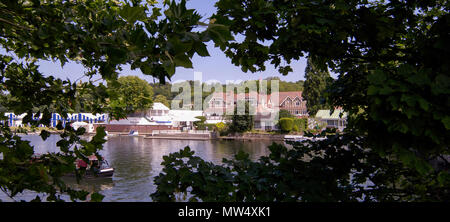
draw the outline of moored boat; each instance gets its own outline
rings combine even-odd
[[[108,177],[112,177],[114,173],[114,168],[110,167],[108,162],[104,159],[100,160],[94,155],[92,155],[88,157],[89,161],[89,163],[84,162],[86,161],[80,159],[76,161],[76,169],[79,170],[85,169],[85,174],[84,176],[88,178],[99,177],[104,177],[102,178]],[[75,175],[70,175],[73,176]]]
[[[128,135],[131,136],[139,136],[139,135],[138,131],[132,130],[131,130]]]

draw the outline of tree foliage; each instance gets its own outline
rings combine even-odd
[[[156,104],[156,102],[164,104],[165,106],[170,108],[170,104],[168,99],[163,95],[156,95],[154,99],[153,100]]]
[[[253,129],[254,119],[254,113],[252,113],[253,106],[252,108],[249,103],[249,102],[241,100],[238,100],[234,110],[234,114],[230,117],[231,121],[231,123],[229,127],[230,132],[233,133],[241,133],[252,130]],[[241,106],[245,108],[245,110],[239,110],[240,105]]]
[[[189,185],[195,197],[205,200],[213,200],[213,196],[204,191],[208,187],[214,186],[228,189],[229,195],[210,190],[217,200],[237,200],[242,201],[267,200],[323,201],[448,201],[450,184],[449,143],[450,134],[449,119],[449,74],[450,42],[450,5],[449,1],[367,1],[357,0],[311,1],[219,0],[216,4],[218,11],[213,17],[217,23],[229,26],[232,34],[245,36],[242,41],[231,41],[221,48],[234,64],[240,66],[244,72],[263,71],[268,62],[278,68],[280,73],[286,74],[291,71],[290,62],[307,54],[315,57],[316,65],[322,70],[328,67],[339,76],[329,89],[329,100],[332,106],[340,106],[349,112],[347,129],[342,136],[338,134],[326,140],[296,144],[293,150],[271,148],[272,153],[269,158],[262,158],[257,163],[245,160],[244,154],[223,166],[216,166],[197,159],[188,166],[179,161],[174,162],[184,170],[170,174],[165,171],[155,180],[161,187],[172,184],[168,190],[159,189],[152,197],[173,200],[172,192],[186,192],[185,186]],[[302,158],[309,151],[315,153],[307,160]],[[197,172],[214,172],[209,177]],[[192,178],[186,181],[183,176],[190,174]],[[369,181],[368,189],[361,186]],[[166,170],[173,168],[165,163]],[[197,185],[199,180],[206,188]],[[168,158],[179,158],[175,155]]]
[[[144,111],[152,107],[152,103],[153,91],[152,87],[148,83],[148,82],[136,76],[122,76],[116,81],[111,81],[108,85],[108,89],[110,93],[111,97],[111,101],[108,102],[113,106],[122,107],[129,112],[136,111]]]
[[[157,191],[150,195],[154,201],[181,201],[179,197],[185,195],[189,197],[188,201],[234,201],[238,202],[285,201],[308,202],[350,202],[365,201],[369,202],[390,201],[421,201],[441,199],[448,199],[449,193],[442,180],[438,183],[430,183],[431,179],[423,177],[419,180],[407,181],[414,176],[419,176],[417,172],[408,168],[397,162],[393,162],[386,157],[382,157],[372,150],[365,148],[367,141],[363,138],[349,133],[344,135],[328,135],[326,140],[316,142],[310,141],[292,143],[293,148],[289,149],[282,145],[274,143],[269,147],[271,152],[269,156],[262,157],[256,162],[250,160],[249,155],[241,151],[231,160],[224,159],[224,165],[217,165],[207,162],[196,156],[188,147],[164,157],[163,170],[155,179],[157,186]],[[423,184],[428,184],[428,189],[424,189]],[[435,176],[443,177],[436,172]],[[403,176],[413,174],[407,178]]]
[[[191,58],[195,55],[209,56],[205,42],[212,41],[219,47],[232,38],[227,27],[219,24],[200,22],[201,16],[193,10],[186,8],[186,1],[165,1],[162,8],[156,7],[156,1],[119,1],[97,0],[75,1],[52,0],[48,1],[23,1],[7,0],[0,2],[0,45],[7,52],[0,55],[0,90],[11,95],[1,102],[5,109],[18,114],[27,113],[22,123],[34,126],[41,124],[49,126],[52,112],[56,112],[65,117],[79,108],[82,102],[82,108],[95,113],[106,112],[113,118],[122,118],[132,111],[127,106],[115,101],[116,95],[103,84],[94,85],[91,77],[98,75],[110,82],[115,82],[122,65],[128,65],[158,79],[163,83],[174,75],[176,67],[192,68]],[[25,190],[37,191],[48,195],[47,201],[61,201],[61,194],[69,194],[72,200],[85,200],[88,192],[71,190],[61,181],[60,176],[75,171],[74,160],[78,158],[83,159],[92,154],[99,156],[105,134],[103,130],[98,129],[96,134],[89,142],[78,137],[84,133],[83,128],[75,131],[68,124],[64,129],[60,123],[57,128],[63,131],[57,144],[61,152],[36,157],[32,146],[11,132],[8,125],[0,123],[0,189],[12,198]],[[36,61],[47,60],[59,61],[63,67],[69,61],[82,64],[86,70],[84,74],[90,80],[79,85],[73,82],[56,78],[50,73],[47,77],[40,73]],[[44,140],[50,135],[45,129],[40,135]],[[101,200],[101,195],[93,194],[91,200]],[[82,99],[82,94],[91,96],[87,99]],[[5,119],[4,113],[0,113],[0,118]],[[36,120],[32,117],[39,117],[42,113],[42,118]],[[41,201],[37,196],[36,201]]]
[[[330,84],[331,80],[331,77],[328,70],[320,70],[314,63],[311,56],[307,61],[307,65],[305,71],[305,77],[304,90],[302,96],[307,102],[307,106],[309,115],[314,116],[319,109],[325,109],[330,108],[326,103],[325,95],[325,91]]]
[[[233,41],[228,44],[225,52],[235,64],[252,71],[265,68],[263,61],[270,61],[284,73],[290,69],[286,66],[280,66],[282,60],[289,62],[307,53],[316,57],[317,65],[322,69],[329,67],[340,76],[333,84],[329,93],[331,105],[342,107],[350,113],[348,128],[356,129],[361,136],[366,136],[368,143],[367,147],[374,150],[382,156],[389,156],[420,173],[419,175],[435,181],[441,180],[436,177],[428,177],[436,171],[447,175],[450,131],[448,126],[449,92],[448,64],[446,60],[450,59],[449,42],[449,1],[362,1],[358,0],[346,1],[331,1],[318,4],[314,1],[236,1],[222,0],[217,2],[218,12],[214,17],[218,23],[229,25],[233,34],[244,34],[245,40],[240,43]],[[443,162],[447,166],[443,168],[432,167],[434,162]],[[273,41],[267,46],[261,45],[261,41]]]
[[[57,112],[64,116],[73,111],[79,101],[76,95],[82,89],[93,96],[95,102],[87,103],[94,112],[109,112],[114,119],[127,115],[126,107],[107,102],[114,98],[104,85],[95,85],[90,81],[83,84],[82,88],[70,81],[41,75],[36,64],[37,60],[58,60],[63,66],[69,61],[80,62],[86,69],[85,75],[90,78],[99,73],[104,80],[115,81],[123,64],[159,79],[160,83],[171,79],[177,67],[191,68],[193,55],[209,56],[205,42],[212,41],[237,65],[245,72],[263,71],[268,61],[284,74],[291,72],[290,62],[307,54],[314,56],[320,69],[328,67],[340,76],[330,88],[329,97],[331,105],[343,107],[349,113],[347,131],[342,135],[336,134],[325,140],[296,144],[292,150],[276,145],[271,147],[271,155],[256,162],[249,161],[247,155],[241,153],[223,166],[214,165],[195,157],[189,149],[164,157],[164,172],[155,179],[159,189],[152,196],[154,200],[173,200],[175,192],[190,192],[198,199],[206,200],[251,201],[255,200],[312,201],[448,201],[450,182],[449,170],[450,106],[449,96],[450,2],[445,0],[425,1],[375,1],[355,0],[313,1],[219,0],[216,4],[218,11],[210,20],[209,24],[200,22],[201,16],[193,10],[186,8],[185,1],[164,1],[163,8],[155,7],[154,2],[89,0],[83,1],[18,1],[8,0],[0,2],[0,44],[9,53],[0,55],[0,90],[11,94],[2,104],[6,110],[18,113],[27,113],[23,123],[50,125],[51,112]],[[74,131],[69,125],[65,128],[57,145],[62,152],[49,154],[33,159],[33,147],[11,132],[7,125],[0,124],[0,151],[3,156],[0,162],[0,188],[11,197],[27,189],[48,194],[47,201],[61,200],[59,193],[68,193],[72,200],[86,199],[87,193],[68,189],[59,178],[67,172],[73,172],[75,159],[98,153],[104,142],[102,129],[89,141],[79,139],[84,130]],[[245,36],[242,41],[233,41],[233,35]],[[50,134],[42,130],[41,137],[45,140]],[[33,119],[33,112],[43,116],[38,120]],[[99,200],[100,195],[93,195],[93,200]]]

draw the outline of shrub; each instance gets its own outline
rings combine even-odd
[[[293,119],[291,118],[281,118],[279,121],[279,126],[280,124],[281,131],[285,132],[289,132],[292,131],[294,123]]]
[[[305,131],[305,130],[307,127],[307,119],[303,118],[293,118],[294,123],[293,123],[297,128],[297,130],[294,129],[294,131],[301,132]]]
[[[197,130],[203,130],[205,129],[205,125],[206,117],[202,116],[197,116],[194,118],[200,119],[200,121],[197,121],[192,124],[196,127]]]
[[[217,127],[218,131],[222,131],[225,130],[226,126],[225,123],[221,122],[217,123],[215,126]]]
[[[199,119],[201,120],[196,122],[199,122],[204,123],[206,121],[206,117],[204,116],[196,116],[195,118]]]
[[[207,127],[208,130],[212,130],[216,129],[216,124],[204,124],[204,129],[205,131]]]

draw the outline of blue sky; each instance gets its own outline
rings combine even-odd
[[[224,83],[228,80],[248,80],[264,78],[272,76],[280,77],[281,80],[294,82],[300,80],[304,80],[304,70],[306,66],[306,59],[302,59],[299,61],[294,61],[290,64],[294,71],[286,76],[281,75],[271,64],[266,64],[266,71],[253,73],[249,72],[245,73],[241,71],[240,67],[235,66],[231,62],[219,48],[215,48],[213,43],[209,42],[207,47],[211,57],[201,57],[195,54],[192,60],[194,69],[177,68],[175,74],[172,78],[172,82],[183,80],[192,80],[194,77],[194,72],[202,72],[203,81],[212,80],[217,80]],[[40,61],[40,71],[47,75],[52,75],[64,79],[68,78],[73,81],[78,79],[82,77],[85,70],[82,65],[73,62],[66,64],[62,69],[59,62],[47,61]],[[216,0],[189,0],[186,7],[196,9],[199,14],[206,18],[210,17],[216,10],[214,6]],[[143,74],[138,70],[131,70],[129,66],[122,66],[123,70],[119,75],[135,75],[148,81],[153,83],[153,78]]]

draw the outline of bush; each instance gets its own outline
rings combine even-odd
[[[294,131],[301,132],[305,131],[306,128],[307,130],[307,119],[303,118],[293,118],[294,123],[293,123],[295,127],[296,125],[297,130],[294,129]]]
[[[229,128],[228,124],[222,123],[224,122],[220,122],[216,124],[215,127],[219,133],[220,136],[223,136],[228,135]]]
[[[208,130],[212,130],[216,129],[216,124],[204,124],[204,129],[205,131],[207,127]]]
[[[222,122],[220,122],[215,125],[219,132],[220,131],[224,131],[226,128],[226,124]]]
[[[196,122],[196,123],[199,122],[204,123],[206,121],[206,117],[204,116],[196,116],[195,118],[199,119],[201,120]]]
[[[197,130],[205,130],[206,126],[205,125],[206,117],[202,116],[197,116],[194,118],[200,119],[200,121],[197,121],[192,124],[196,127]]]
[[[289,132],[292,131],[294,124],[294,122],[292,118],[281,118],[279,121],[279,126],[280,124],[281,131],[285,132]]]

